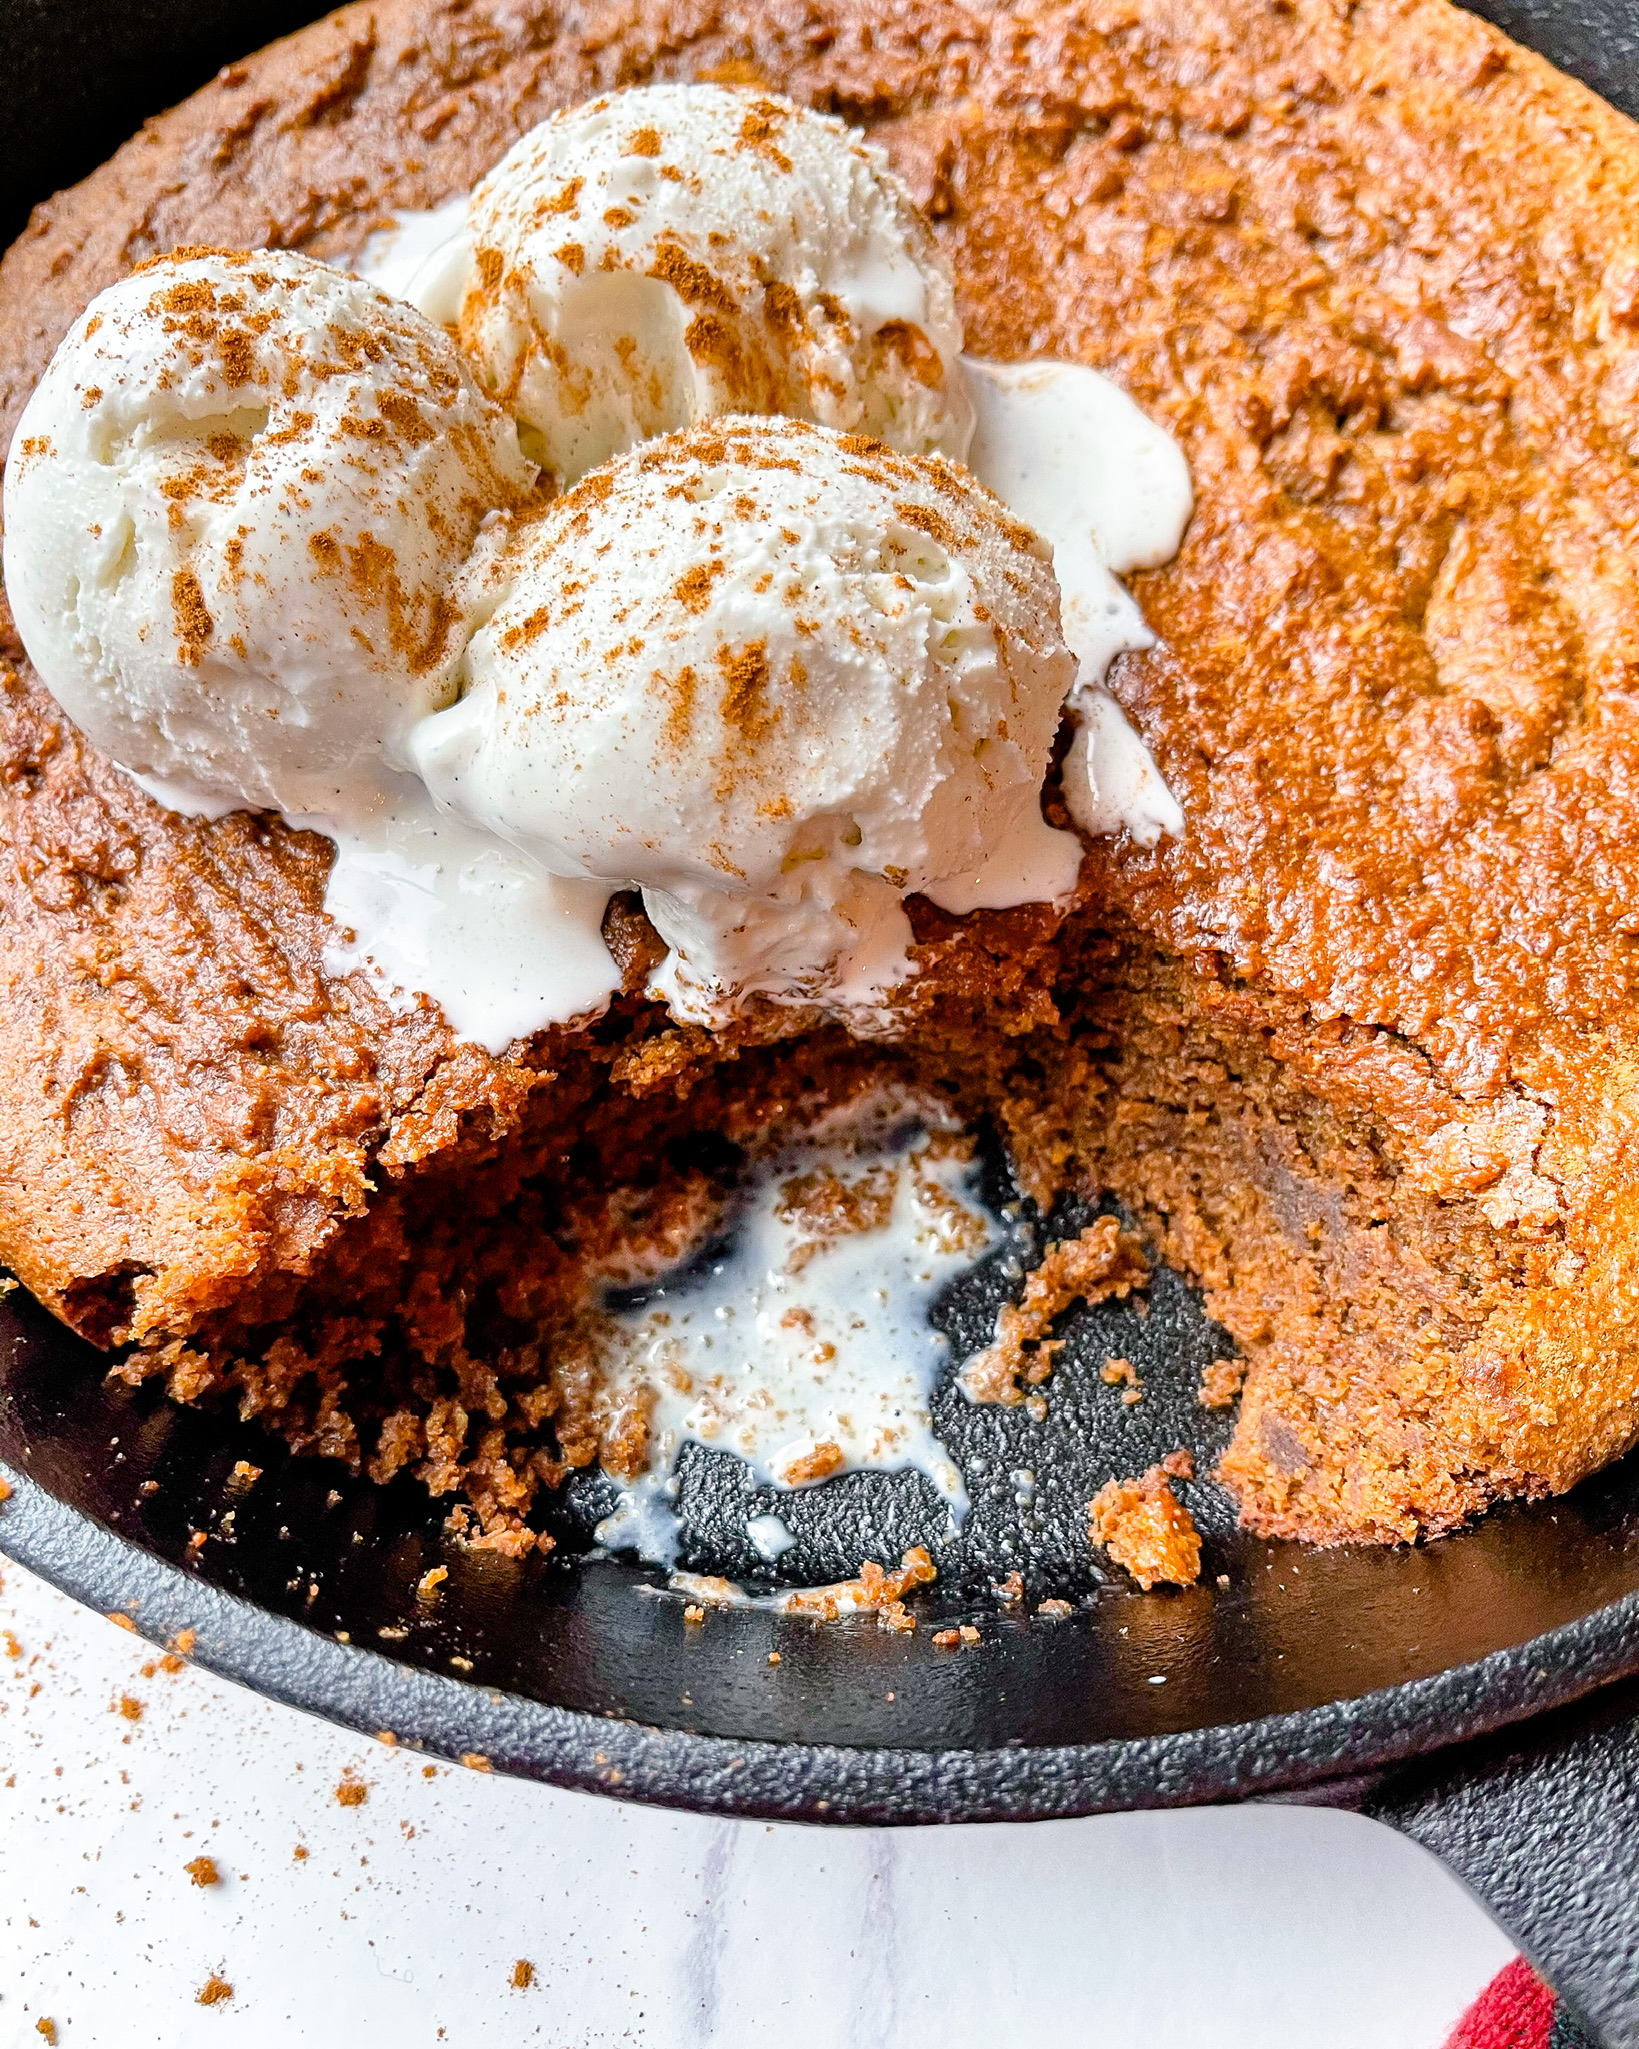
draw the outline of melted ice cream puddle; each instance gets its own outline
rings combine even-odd
[[[960,1474],[933,1432],[930,1398],[950,1360],[949,1341],[929,1323],[929,1311],[947,1283],[1000,1241],[1000,1230],[977,1201],[971,1143],[896,1103],[876,1099],[834,1115],[751,1171],[729,1222],[734,1235],[724,1251],[647,1286],[638,1302],[605,1302],[602,1370],[617,1400],[652,1389],[650,1463],[596,1530],[599,1542],[669,1566],[680,1548],[676,1462],[688,1441],[735,1453],[748,1464],[756,1484],[794,1490],[846,1470],[919,1470],[947,1502],[955,1529],[968,1501]],[[746,1525],[753,1547],[771,1563],[793,1540],[779,1517],[761,1513]]]
[[[350,267],[355,273],[391,295],[417,305],[427,316],[449,326],[459,313],[459,293],[464,285],[470,240],[468,232],[468,195],[464,192],[432,209],[394,211],[388,224],[371,235]]]
[[[429,316],[449,325],[455,316],[449,311],[446,275],[464,256],[468,240],[467,221],[468,195],[463,193],[429,210],[393,210],[387,224],[371,234],[347,268],[384,292],[417,306]]]

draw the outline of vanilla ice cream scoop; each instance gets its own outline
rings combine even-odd
[[[7,595],[30,659],[81,730],[175,809],[212,813],[243,806],[339,817],[369,799],[379,767],[406,769],[410,727],[450,696],[466,627],[451,593],[488,510],[515,504],[533,483],[510,419],[479,391],[449,337],[422,315],[353,278],[294,253],[194,251],[154,262],[100,294],[61,345],[21,416],[6,473],[4,565]]]
[[[958,466],[793,420],[725,417],[622,456],[513,530],[463,664],[464,696],[416,728],[413,756],[435,799],[526,850],[555,874],[642,889],[650,918],[672,951],[652,986],[681,1018],[718,1024],[749,995],[816,1004],[865,1027],[911,970],[904,895],[918,890],[953,909],[1065,897],[1075,886],[1081,845],[1042,821],[1040,791],[1075,664],[1061,637],[1049,549]]]
[[[973,416],[956,360],[963,340],[950,273],[927,225],[879,151],[865,147],[843,123],[780,99],[703,84],[664,84],[617,93],[548,120],[523,137],[471,194],[465,240],[437,259],[410,294],[441,318],[457,319],[459,338],[486,387],[520,418],[527,452],[565,482],[646,438],[724,413],[782,414],[881,437],[901,450],[965,456]]]

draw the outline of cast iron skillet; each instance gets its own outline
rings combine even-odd
[[[1639,1454],[1550,1505],[1503,1508],[1464,1534],[1418,1550],[1311,1553],[1247,1539],[1209,1483],[1186,1488],[1209,1548],[1201,1587],[1144,1597],[1097,1574],[1081,1508],[1093,1488],[1188,1441],[1206,1470],[1224,1429],[1193,1401],[1201,1365],[1225,1344],[1180,1280],[1160,1274],[1147,1317],[1113,1304],[1074,1318],[1046,1425],[943,1395],[937,1419],[975,1498],[962,1545],[947,1541],[933,1499],[913,1477],[856,1476],[781,1503],[799,1537],[786,1576],[810,1583],[926,1540],[942,1569],[914,1636],[859,1622],[823,1629],[761,1609],[716,1611],[694,1626],[654,1572],[586,1553],[601,1500],[585,1485],[554,1512],[558,1551],[523,1565],[447,1547],[438,1511],[409,1483],[379,1490],[333,1465],[292,1459],[253,1427],[107,1383],[104,1362],[18,1292],[0,1304],[0,1460],[16,1491],[0,1514],[0,1548],[99,1609],[124,1611],[156,1642],[193,1628],[200,1662],[267,1695],[452,1757],[477,1753],[502,1771],[704,1811],[859,1824],[1033,1818],[1263,1796],[1362,1806],[1428,1843],[1475,1887],[1610,2045],[1639,2043]],[[183,95],[222,62],[311,16],[300,0],[229,6],[225,0],[0,0],[0,77],[11,135],[0,173],[0,240],[20,229],[29,202],[100,162],[144,114]],[[1639,14],[1629,0],[1489,0],[1493,18],[1631,111],[1639,111]],[[688,1565],[754,1576],[745,1520],[770,1505],[726,1459],[700,1454],[684,1468]],[[1007,1282],[993,1262],[953,1286],[938,1312],[959,1347],[978,1341]],[[1125,1406],[1096,1370],[1113,1353],[1134,1361],[1146,1395]],[[933,1629],[955,1619],[981,1623],[977,1649],[937,1649]],[[1030,1600],[1010,1610],[989,1589],[1016,1568]],[[431,1605],[414,1588],[433,1563],[451,1575]],[[1051,1621],[1030,1612],[1044,1595],[1070,1599],[1074,1613]],[[990,1196],[1007,1195],[1005,1162],[990,1160]],[[239,1460],[262,1469],[248,1490],[232,1479]]]

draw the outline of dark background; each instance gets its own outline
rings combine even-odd
[[[0,100],[6,131],[0,143],[0,247],[8,246],[23,229],[31,206],[89,173],[146,118],[185,98],[223,66],[327,11],[308,0],[125,0],[117,7],[77,0],[0,0]],[[89,38],[95,38],[96,59],[86,61]]]

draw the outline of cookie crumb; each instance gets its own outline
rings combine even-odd
[[[144,1704],[137,1698],[128,1694],[121,1696],[116,1704],[117,1712],[124,1718],[132,1722],[140,1721],[144,1712]]]
[[[190,1626],[177,1633],[172,1642],[172,1647],[175,1653],[184,1658],[192,1654],[197,1644],[197,1632]]]
[[[782,1661],[782,1654],[777,1651],[772,1651],[767,1654],[767,1663],[772,1666],[778,1666]]]
[[[703,1605],[692,1603],[685,1607],[683,1618],[686,1624],[698,1625],[704,1623],[706,1611]]]
[[[206,1982],[196,1996],[196,2003],[208,2006],[213,2006],[232,1999],[234,1995],[234,1987],[219,1975],[213,1974]]]
[[[1191,1585],[1200,1577],[1201,1540],[1187,1508],[1180,1502],[1162,1468],[1156,1464],[1135,1480],[1108,1482],[1088,1505],[1090,1538],[1147,1591],[1159,1584]]]
[[[368,1800],[369,1789],[366,1783],[359,1779],[352,1771],[347,1770],[335,1789],[336,1802],[346,1807],[355,1807],[364,1804]]]
[[[489,1774],[492,1770],[491,1761],[486,1754],[473,1752],[461,1753],[459,1761],[464,1767],[479,1772]]]
[[[446,1566],[441,1565],[431,1568],[421,1576],[417,1583],[416,1590],[417,1600],[426,1603],[430,1603],[437,1599],[440,1589],[449,1577],[449,1570]]]
[[[184,1867],[194,1885],[201,1888],[217,1885],[220,1881],[220,1874],[214,1859],[209,1856],[202,1855],[186,1863]]]
[[[1170,1476],[1188,1481],[1196,1478],[1196,1465],[1193,1453],[1187,1448],[1178,1448],[1167,1455],[1160,1463],[1160,1470]]]
[[[535,1983],[535,1966],[529,1960],[520,1958],[513,1964],[510,1982],[515,1989],[528,1989]]]
[[[1074,1612],[1072,1602],[1059,1598],[1048,1598],[1039,1603],[1035,1611],[1038,1616],[1049,1618],[1058,1618],[1070,1615]]]
[[[1197,1402],[1202,1408],[1221,1409],[1232,1406],[1238,1397],[1245,1377],[1245,1361],[1240,1359],[1217,1359],[1208,1363],[1202,1373],[1197,1393]]]
[[[937,1572],[925,1547],[915,1545],[903,1552],[899,1569],[890,1573],[874,1560],[862,1561],[857,1579],[828,1586],[792,1590],[780,1603],[786,1613],[810,1616],[815,1623],[835,1621],[845,1613],[876,1609],[880,1626],[899,1631],[915,1630],[917,1620],[902,1599],[915,1586],[935,1581]]]
[[[992,1588],[994,1595],[1004,1606],[1015,1607],[1023,1604],[1025,1591],[1022,1573],[1015,1569]]]
[[[993,1341],[962,1368],[961,1383],[969,1398],[979,1403],[1019,1404],[1049,1376],[1066,1340],[1050,1336],[1053,1323],[1079,1299],[1090,1307],[1110,1298],[1124,1299],[1147,1283],[1148,1268],[1137,1240],[1123,1235],[1114,1216],[1100,1216],[1076,1238],[1050,1243],[1036,1269],[1027,1276],[1019,1304],[1003,1304],[998,1312]]]
[[[136,1626],[130,1615],[117,1611],[108,1611],[105,1618],[117,1626],[133,1634],[137,1633]]]
[[[56,2023],[52,2018],[42,2016],[37,2020],[35,2025],[37,2033],[42,2036],[47,2043],[55,2045],[58,2041],[58,2033]]]

